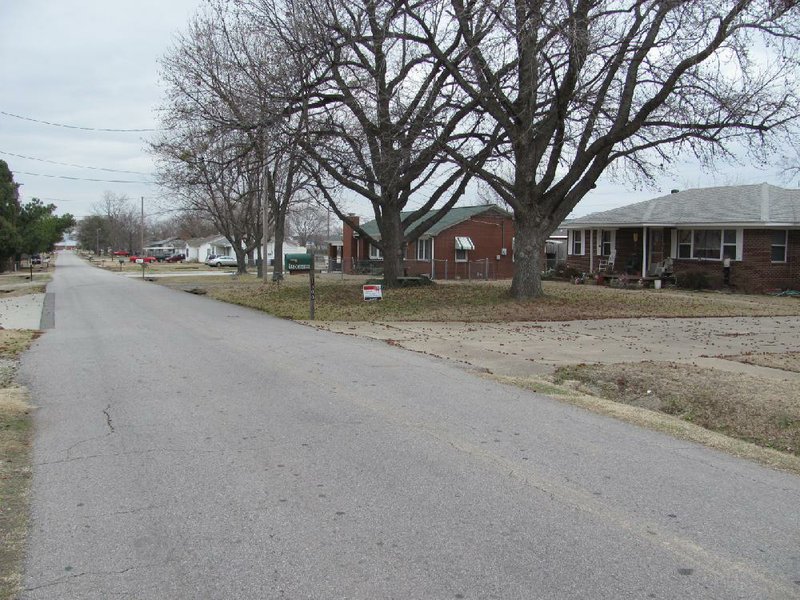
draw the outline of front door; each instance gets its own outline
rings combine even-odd
[[[653,228],[648,231],[649,236],[648,253],[648,265],[652,265],[660,262],[664,260],[664,233],[662,228]]]

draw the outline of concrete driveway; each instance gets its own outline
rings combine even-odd
[[[739,372],[800,379],[800,375],[724,360],[720,356],[764,352],[784,352],[797,349],[800,336],[800,317],[730,317],[680,319],[672,318],[616,319],[552,322],[477,323],[446,322],[442,323],[420,322],[364,323],[349,322],[313,323],[320,329],[375,339],[411,350],[449,359],[494,374],[519,377],[548,373],[562,365],[581,363],[602,363],[635,362],[646,360],[683,362]]]

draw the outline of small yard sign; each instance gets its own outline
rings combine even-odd
[[[364,301],[378,300],[382,300],[382,286],[373,284],[362,285],[363,297]]]

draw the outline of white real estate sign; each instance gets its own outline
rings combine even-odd
[[[382,300],[382,285],[363,285],[362,288],[363,294],[363,298],[365,301],[370,300]]]

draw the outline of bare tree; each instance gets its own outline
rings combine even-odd
[[[302,116],[285,110],[284,83],[286,64],[279,59],[280,51],[272,40],[237,3],[212,0],[205,11],[194,18],[174,49],[161,63],[172,93],[170,97],[171,113],[183,119],[200,122],[219,131],[237,132],[249,143],[247,150],[261,166],[258,176],[250,178],[262,207],[261,221],[267,224],[263,236],[264,245],[272,236],[275,246],[274,280],[282,279],[282,250],[287,210],[292,201],[303,194],[311,180],[303,171],[306,164],[305,157],[296,140],[297,122]]]
[[[174,237],[185,239],[205,237],[218,233],[218,229],[211,219],[204,212],[183,208],[160,221],[153,224],[153,236],[163,239]]]
[[[455,86],[444,62],[418,41],[424,34],[417,21],[435,29],[446,17],[443,3],[431,2],[408,3],[389,0],[343,3],[332,0],[244,0],[255,20],[279,37],[285,49],[284,61],[292,60],[290,73],[297,93],[286,93],[290,112],[302,110],[308,115],[299,140],[303,149],[320,168],[312,174],[319,190],[339,218],[348,223],[383,253],[384,279],[391,286],[401,274],[406,246],[434,225],[461,197],[474,172],[491,150],[491,133],[479,139],[473,107],[477,105]],[[326,183],[325,179],[370,201],[381,236],[373,237],[349,219]],[[460,40],[455,40],[445,52],[448,60],[457,65],[467,54],[456,56]],[[459,156],[457,164],[448,160],[449,153]],[[414,200],[415,210],[402,212]]]
[[[94,244],[104,247],[110,246],[117,250],[126,250],[130,252],[137,250],[142,251],[138,247],[140,239],[141,217],[134,204],[126,194],[119,194],[109,191],[105,191],[102,200],[94,204],[92,208],[92,215],[103,219],[103,224],[100,228],[102,235],[98,234]],[[89,235],[89,239],[93,239],[95,235]],[[144,225],[149,228],[149,222]]]
[[[446,65],[455,82],[503,134],[491,160],[477,169],[471,168],[514,212],[516,224],[516,258],[512,294],[520,299],[542,295],[541,276],[544,241],[609,168],[645,179],[686,151],[705,163],[728,156],[738,144],[761,156],[769,150],[767,132],[784,129],[798,115],[797,60],[798,10],[795,3],[746,0],[683,1],[621,0],[450,0],[452,20],[443,27],[431,27],[424,18],[416,21],[431,52]],[[456,41],[469,55],[468,65],[449,59]]]
[[[261,214],[257,181],[263,165],[255,160],[248,141],[239,133],[198,130],[177,120],[151,148],[157,159],[158,174],[161,185],[171,190],[175,198],[179,199],[183,209],[208,215],[219,231],[231,244],[237,259],[239,274],[247,271],[247,255],[261,244]]]
[[[301,246],[306,246],[310,241],[316,245],[321,243],[325,239],[327,231],[329,215],[329,211],[313,202],[298,204],[293,207],[288,218],[289,227],[291,234]]]

